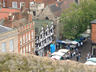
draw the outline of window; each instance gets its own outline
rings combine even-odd
[[[34,38],[34,34],[33,31],[31,32],[32,40]]]
[[[31,47],[29,43],[29,52],[31,52]]]
[[[30,39],[30,31],[29,33],[29,41]]]
[[[12,40],[10,40],[10,51],[13,52],[14,50],[14,41]]]
[[[23,35],[23,43],[25,43],[25,35]]]
[[[20,37],[20,45],[22,45],[22,37]]]
[[[47,37],[47,33],[46,31],[46,35]]]
[[[17,8],[17,2],[13,1],[15,2],[12,2],[12,8]]]
[[[21,47],[20,52],[22,55],[22,49]]]
[[[28,41],[27,32],[26,34],[26,43]]]
[[[25,47],[23,47],[23,53],[25,53]]]
[[[28,45],[26,45],[26,52],[28,53],[29,52],[28,47]]]
[[[2,52],[6,52],[6,43],[4,41],[2,44]]]
[[[5,0],[3,0],[3,7],[5,7]]]
[[[32,44],[32,49],[34,45],[33,46],[33,41]]]
[[[34,2],[30,2],[30,6],[31,8],[34,4]]]
[[[25,3],[24,2],[20,2],[20,8],[23,6],[25,6]]]
[[[40,36],[41,40],[42,38],[42,33]]]

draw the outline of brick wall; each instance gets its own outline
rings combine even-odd
[[[91,37],[92,42],[95,42],[96,44],[96,24],[92,24],[92,28]]]

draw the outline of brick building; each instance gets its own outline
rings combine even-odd
[[[92,53],[95,57],[96,55],[96,19],[92,21],[91,22],[91,34],[92,46]]]
[[[34,4],[35,1],[36,3],[44,3],[44,5],[48,5],[49,4],[55,3],[57,0],[0,0],[0,4],[2,4],[2,7],[7,7],[7,8],[21,8],[22,5],[25,5],[26,8],[29,8],[32,5]],[[58,1],[59,1],[59,0]]]
[[[2,10],[2,8],[0,11],[3,11],[0,13],[7,13],[8,15],[8,17],[3,18],[4,20],[2,25],[10,28],[15,29],[18,31],[18,43],[17,41],[18,45],[18,53],[25,53],[23,54],[28,53],[33,53],[34,52],[35,44],[35,37],[34,22],[32,20],[32,14],[31,16],[30,12],[26,11],[22,12],[18,11],[20,12],[17,12],[13,9],[6,9],[8,8]]]

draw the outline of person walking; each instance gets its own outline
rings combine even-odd
[[[76,55],[76,61],[80,61],[80,60],[81,55],[79,51]]]

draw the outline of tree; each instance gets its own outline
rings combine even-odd
[[[80,3],[81,4],[76,5],[78,4],[73,4],[72,7],[63,12],[60,18],[60,21],[63,25],[63,37],[69,39],[74,39],[78,37],[79,35],[80,37],[80,34],[86,31],[88,24],[90,27],[90,21],[94,20],[95,18],[96,20],[96,1],[94,0],[81,0]]]

